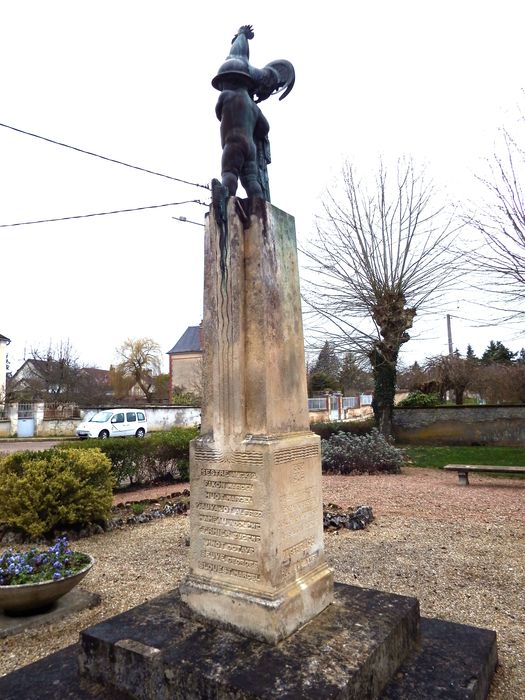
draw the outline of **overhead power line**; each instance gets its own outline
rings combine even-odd
[[[199,200],[189,200],[185,201],[161,204],[138,207],[103,212],[83,214],[79,215],[52,218],[4,224],[0,224],[0,228],[30,225],[35,224],[49,223],[70,220],[87,218],[101,216],[155,209],[160,208],[194,203],[207,206],[207,204]],[[203,225],[181,218],[179,220],[198,225]]]
[[[204,227],[204,224],[187,219],[185,216],[181,216],[179,217],[172,217],[172,219],[180,221],[187,223],[189,223],[203,227]]]
[[[209,186],[189,181],[162,173],[138,166],[92,152],[46,137],[30,132],[0,122],[0,126],[22,134],[26,135],[66,148],[88,155],[110,162],[134,169],[185,184],[209,190]]]

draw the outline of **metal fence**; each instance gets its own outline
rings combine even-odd
[[[359,397],[355,396],[351,396],[353,397],[343,397],[342,401],[343,409],[350,408],[358,408],[360,404],[359,401]]]
[[[18,403],[18,420],[25,419],[30,419],[34,417],[34,407],[33,403]]]
[[[364,395],[356,396],[340,397],[332,395],[328,397],[330,402],[329,407],[330,412],[338,410],[338,399],[342,399],[342,406],[343,410],[349,408],[358,408],[361,406],[367,406],[371,405],[373,397],[367,394],[362,394]],[[320,411],[327,410],[327,396],[320,397],[308,398],[308,407],[309,411]]]
[[[80,410],[78,406],[74,404],[65,404],[56,402],[54,403],[46,403],[44,406],[44,414],[43,416],[44,420],[61,420],[75,418],[80,418]]]
[[[326,397],[317,397],[315,398],[308,398],[308,408],[310,411],[325,410],[326,408]]]

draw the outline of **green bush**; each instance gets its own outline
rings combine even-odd
[[[420,408],[431,408],[440,405],[442,402],[440,398],[437,394],[429,394],[418,391],[410,393],[407,397],[398,403],[396,407],[403,408],[407,407]]]
[[[340,433],[348,433],[354,435],[364,435],[369,433],[374,428],[375,424],[374,417],[361,421],[342,421],[326,422],[312,423],[309,428],[323,439],[329,439],[332,435]]]
[[[103,521],[108,518],[112,502],[112,477],[110,460],[97,449],[84,452],[70,449],[54,449],[40,452],[20,452],[0,458],[0,522],[17,529],[32,537],[47,535],[60,528],[82,526],[90,523]]]
[[[69,449],[83,450],[98,449],[109,458],[112,468],[115,487],[128,479],[131,484],[139,480],[137,476],[142,459],[144,438],[128,437],[130,438],[93,439],[63,443]],[[57,449],[61,449],[60,445]]]
[[[103,440],[93,439],[66,443],[68,447],[73,447],[78,450],[98,448],[109,457],[112,463],[115,487],[129,479],[129,483],[148,483],[169,478],[178,481],[187,481],[189,477],[189,442],[199,435],[199,428],[187,428],[177,427],[167,431],[150,433],[145,439],[131,437],[123,438],[114,438]]]
[[[142,441],[144,446],[143,458],[140,471],[141,481],[153,481],[170,476],[175,480],[184,481],[189,481],[189,442],[199,435],[199,428],[182,428],[178,427],[165,432],[158,432],[150,434],[147,439]]]
[[[322,452],[322,466],[325,473],[345,474],[354,473],[374,473],[378,472],[399,473],[400,469],[404,462],[404,452],[390,444],[377,429],[373,428],[368,435],[353,435],[341,432],[332,436],[327,440],[321,440]]]

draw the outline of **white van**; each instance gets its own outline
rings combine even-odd
[[[106,439],[110,437],[117,437],[132,436],[143,438],[147,432],[147,420],[144,410],[127,409],[119,408],[103,410],[96,413],[88,420],[81,423],[77,426],[76,434],[80,439],[95,438]]]

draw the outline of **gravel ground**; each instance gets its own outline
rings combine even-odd
[[[376,519],[366,530],[329,532],[325,539],[327,556],[338,581],[418,597],[422,614],[497,630],[500,663],[491,691],[490,700],[524,700],[525,689],[525,481],[472,476],[470,488],[458,487],[456,475],[430,470],[406,468],[401,475],[338,477],[323,477],[324,500],[343,506],[371,505]],[[78,547],[94,556],[97,563],[81,586],[102,595],[102,604],[94,609],[77,613],[56,624],[26,632],[0,641],[0,675],[4,675],[45,655],[77,641],[80,630],[101,620],[139,604],[176,586],[187,570],[189,519],[185,516],[176,516],[84,539]],[[137,495],[126,494],[126,498],[137,500]]]

